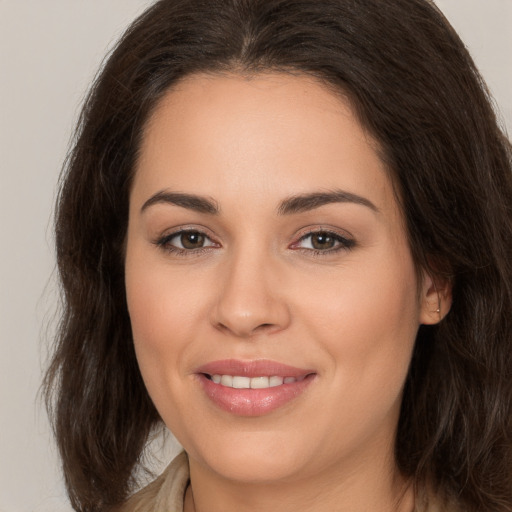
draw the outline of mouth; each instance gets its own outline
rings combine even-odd
[[[236,389],[265,389],[280,386],[284,384],[290,384],[304,380],[308,376],[306,375],[297,378],[295,377],[286,377],[274,375],[272,376],[261,376],[251,377],[235,375],[225,375],[213,374],[215,375],[204,374],[206,378],[217,384]]]
[[[265,360],[248,361],[230,360],[225,360],[209,363],[197,369],[196,374],[204,392],[211,402],[221,409],[235,415],[244,416],[259,416],[268,414],[297,399],[301,396],[315,379],[317,373],[311,370],[296,368],[273,361]]]

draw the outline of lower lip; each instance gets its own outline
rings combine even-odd
[[[259,416],[267,414],[281,407],[295,399],[305,391],[314,378],[314,374],[307,375],[303,380],[264,389],[238,389],[229,387],[214,383],[203,374],[198,374],[199,380],[208,398],[219,407],[224,410],[233,414],[241,416]]]

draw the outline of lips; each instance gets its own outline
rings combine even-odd
[[[212,362],[202,366],[196,370],[199,381],[208,398],[215,404],[222,409],[236,415],[247,416],[258,416],[267,414],[283,406],[296,398],[305,391],[316,375],[313,370],[298,368],[268,360],[244,361],[230,359]]]

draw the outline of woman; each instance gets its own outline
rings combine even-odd
[[[76,510],[178,510],[204,512],[239,510],[470,510],[512,510],[511,370],[512,184],[509,143],[500,132],[484,86],[464,46],[435,6],[426,0],[215,0],[164,0],[156,3],[129,29],[105,65],[85,104],[75,145],[64,174],[56,218],[58,261],[66,308],[47,384],[70,499]],[[186,450],[152,485],[134,495],[135,476],[147,438],[163,421]]]

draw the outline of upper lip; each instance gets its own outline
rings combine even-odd
[[[197,368],[196,373],[212,375],[224,375],[254,377],[263,376],[271,376],[292,377],[299,378],[315,372],[309,369],[299,368],[270,360],[262,359],[248,361],[232,359],[221,360],[209,362]]]

